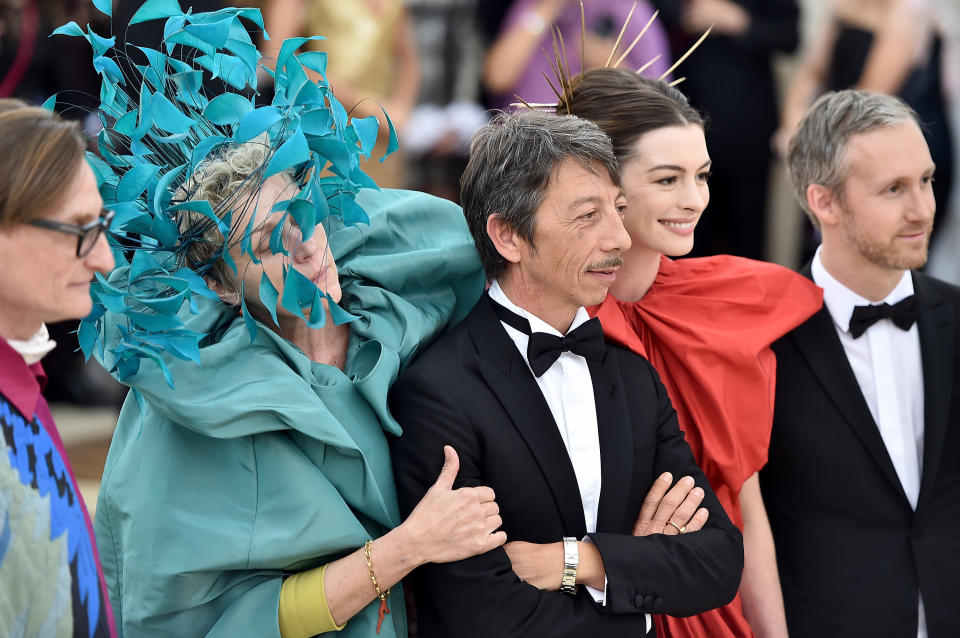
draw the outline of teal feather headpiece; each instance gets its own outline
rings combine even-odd
[[[268,40],[259,8],[229,8],[203,13],[183,12],[177,0],[145,0],[129,24],[165,19],[163,39],[157,48],[116,46],[116,36],[106,38],[71,21],[53,33],[86,38],[93,50],[93,64],[101,78],[99,114],[103,127],[97,138],[98,153],[87,153],[106,206],[116,212],[109,238],[118,267],[108,278],[99,275],[92,285],[93,311],[81,324],[77,335],[85,356],[110,351],[114,374],[122,380],[136,373],[143,358],[155,361],[173,385],[162,354],[200,363],[199,342],[205,335],[185,329],[181,316],[186,308],[197,314],[196,296],[218,299],[203,279],[207,269],[220,258],[236,273],[236,267],[227,250],[237,239],[231,235],[231,206],[240,207],[240,197],[227,197],[217,210],[207,201],[182,197],[198,167],[226,147],[268,139],[266,162],[252,177],[260,182],[242,188],[254,190],[271,175],[286,172],[296,176],[297,194],[273,207],[296,222],[306,240],[320,221],[333,215],[349,226],[368,222],[366,214],[354,199],[360,188],[377,186],[360,168],[360,157],[369,158],[378,135],[378,118],[353,119],[336,99],[326,78],[326,53],[315,51],[297,52],[311,37],[283,41],[274,72],[264,67],[248,29],[254,27]],[[323,300],[325,296],[334,322],[341,323],[354,319],[310,280],[291,267],[285,266],[282,296],[264,274],[259,291],[261,302],[275,320],[278,305],[303,318],[312,328],[324,325]],[[226,238],[210,262],[189,268],[182,258],[190,243],[199,239],[195,228],[186,233],[180,220],[184,214],[201,215]],[[258,67],[273,76],[275,93],[271,104],[258,104],[257,79]],[[103,343],[105,313],[119,315],[116,343]],[[239,241],[243,251],[256,262],[250,239],[253,230],[253,215]],[[240,290],[241,310],[252,340],[258,328],[247,308]],[[211,98],[203,88],[206,79],[222,81],[224,92]],[[273,253],[286,253],[278,231],[269,242]],[[396,134],[387,116],[389,135],[387,155],[397,148]],[[110,17],[111,0],[92,0],[96,8]],[[307,73],[313,71],[324,79],[314,82]],[[45,106],[52,108],[56,95]]]

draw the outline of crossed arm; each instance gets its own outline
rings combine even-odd
[[[517,577],[507,553],[502,547],[472,558],[443,565],[426,565],[420,570],[419,579],[430,584],[418,592],[418,601],[435,609],[452,635],[473,636],[526,636],[530,635],[579,636],[595,633],[646,632],[644,611],[688,616],[726,603],[735,596],[742,567],[742,543],[739,533],[726,518],[711,492],[707,497],[718,520],[701,531],[680,536],[657,533],[637,537],[624,533],[600,533],[590,534],[608,582],[606,605],[600,608],[583,590],[575,596],[541,590]],[[460,453],[461,469],[457,485],[471,486],[483,483],[483,455],[489,443],[465,415],[445,384],[408,370],[393,388],[392,412],[404,428],[404,435],[394,443],[393,452],[398,491],[402,508],[417,500],[429,484],[429,477],[435,471],[426,452],[438,445],[450,444]],[[676,424],[676,418],[661,386],[662,407],[657,432],[656,472],[672,471],[697,476],[697,483],[709,489]]]

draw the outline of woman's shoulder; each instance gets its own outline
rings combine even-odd
[[[809,278],[777,264],[728,255],[717,255],[708,257],[674,260],[663,258],[657,277],[648,294],[640,303],[649,304],[661,296],[697,298],[699,302],[710,302],[723,305],[728,308],[742,306],[768,309],[786,300],[792,300],[801,310],[809,309],[811,314],[820,308],[823,293]]]

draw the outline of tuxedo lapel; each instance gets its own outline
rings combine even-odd
[[[633,433],[625,394],[618,365],[612,349],[608,347],[605,351],[603,361],[599,363],[588,361],[594,391],[601,458],[601,493],[598,512],[597,531],[621,533],[632,472]]]
[[[953,367],[954,342],[957,324],[950,305],[939,296],[922,274],[914,273],[914,287],[920,303],[918,323],[923,371],[924,395],[924,447],[920,497],[921,502],[928,496],[939,465],[948,420],[953,376],[956,372]]]
[[[877,463],[882,474],[888,479],[906,502],[906,495],[876,424],[870,412],[836,331],[833,321],[827,308],[823,307],[806,322],[790,333],[801,355],[805,359],[823,388],[845,420]]]
[[[586,534],[583,508],[575,472],[559,431],[540,388],[516,347],[494,314],[487,299],[482,299],[469,316],[467,325],[477,351],[478,367],[480,373],[529,447],[549,485],[568,535],[580,538]]]

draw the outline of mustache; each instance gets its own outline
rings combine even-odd
[[[591,264],[585,269],[589,271],[613,269],[621,267],[623,264],[623,258],[618,255],[609,257],[595,264]]]

